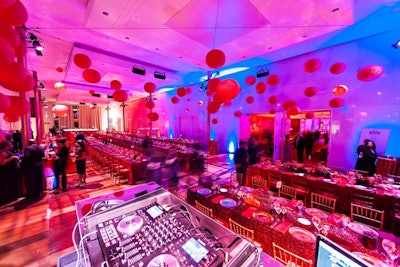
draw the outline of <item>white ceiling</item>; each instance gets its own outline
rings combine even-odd
[[[20,0],[28,10],[29,18],[26,24],[27,31],[35,34],[45,48],[42,56],[37,56],[33,49],[28,49],[27,62],[28,71],[37,71],[39,81],[43,82],[47,89],[42,95],[50,99],[55,99],[59,102],[87,102],[108,103],[107,94],[111,95],[110,81],[115,79],[121,81],[124,89],[129,90],[130,98],[142,97],[146,95],[142,86],[147,82],[153,82],[159,87],[183,86],[197,83],[210,69],[205,62],[206,53],[214,48],[221,49],[226,55],[226,65],[222,68],[239,67],[254,68],[290,57],[383,32],[398,27],[390,18],[399,15],[399,0],[218,0],[47,0]],[[91,84],[82,79],[82,70],[73,63],[73,56],[78,53],[83,53],[90,57],[93,68],[100,72],[102,78],[99,83]],[[53,87],[55,81],[64,81],[69,89],[59,94]],[[132,73],[132,66],[144,67],[147,75],[143,76]],[[167,78],[163,80],[153,78],[154,71],[164,72]],[[93,97],[89,93],[90,88],[101,94],[100,98]],[[64,72],[56,72],[57,67],[63,68]]]

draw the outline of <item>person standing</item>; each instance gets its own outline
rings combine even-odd
[[[39,198],[42,192],[43,188],[43,166],[42,161],[45,156],[43,149],[39,146],[31,139],[28,144],[30,145],[24,149],[24,153],[21,162],[21,171],[24,176],[24,180],[26,189],[26,199],[30,200]]]
[[[248,164],[247,160],[248,156],[248,151],[247,153],[246,145],[244,141],[239,141],[239,148],[235,151],[234,156],[234,162],[236,169],[236,173],[242,174],[243,175],[242,184],[244,187],[246,184],[246,175]]]
[[[249,160],[249,164],[250,166],[255,164],[259,162],[260,156],[260,150],[261,150],[257,140],[254,138],[250,138],[250,140],[248,148]]]
[[[283,146],[283,154],[282,161],[283,163],[287,162],[291,162],[292,160],[292,146],[290,140],[290,135],[286,133]]]
[[[14,130],[16,131],[12,134],[12,138],[14,147],[14,152],[17,153],[22,151],[22,137],[20,132],[18,131],[20,130]]]
[[[66,174],[66,168],[68,160],[69,152],[69,151],[66,145],[66,139],[64,138],[58,138],[56,142],[57,143],[56,154],[56,159],[54,163],[55,179],[54,193],[57,194],[59,193],[59,187],[60,189],[59,182],[59,177],[61,173],[62,179],[61,181],[62,185],[62,191],[65,192],[66,190],[67,181]]]
[[[368,171],[368,176],[372,176],[375,172],[376,170],[376,166],[375,164],[377,157],[375,144],[370,140],[366,138],[361,146],[360,144],[357,148],[357,153],[358,157],[355,168],[357,170]]]
[[[0,144],[0,205],[11,202],[19,198],[18,189],[18,164],[19,158],[10,151],[14,148],[7,141],[2,141]]]
[[[302,133],[298,132],[294,141],[294,146],[296,150],[297,154],[297,158],[299,163],[303,163],[304,152],[305,142],[304,137],[300,134]]]
[[[75,187],[84,188],[85,188],[86,184],[86,165],[87,151],[83,139],[79,139],[76,141],[75,152],[75,160],[76,168],[78,176],[78,185]]]

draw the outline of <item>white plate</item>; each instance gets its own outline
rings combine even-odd
[[[304,218],[298,218],[297,221],[302,224],[307,226],[311,225],[311,223],[308,219]]]
[[[229,198],[225,198],[221,200],[220,201],[220,205],[227,208],[232,208],[236,206],[237,204],[235,200]]]
[[[305,211],[306,214],[312,217],[315,216],[316,216],[322,219],[323,220],[325,220],[330,216],[323,211],[319,209],[315,208],[306,208]]]
[[[307,243],[313,243],[316,241],[316,237],[309,231],[305,229],[300,227],[293,226],[287,231],[289,231],[289,235],[290,233],[296,240]]]
[[[357,233],[361,235],[363,235],[368,232],[373,234],[377,237],[379,237],[379,233],[375,230],[363,224],[354,222],[352,222],[348,224],[348,228]]]

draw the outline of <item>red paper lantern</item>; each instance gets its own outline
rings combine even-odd
[[[13,26],[21,26],[25,24],[27,22],[28,18],[28,13],[25,7],[20,1],[16,1],[14,4],[1,8],[0,9],[0,20],[9,24]]]
[[[207,96],[211,96],[215,93],[213,91],[207,90],[206,93]]]
[[[15,55],[16,57],[21,58],[25,56],[27,52],[27,48],[25,42],[21,42],[23,41],[19,42],[19,44],[14,47]]]
[[[199,106],[203,105],[203,101],[201,100],[199,100],[198,103]]]
[[[147,101],[145,104],[146,108],[150,109],[150,110],[154,108],[155,106],[155,105],[154,101]]]
[[[181,87],[182,88],[178,88],[177,91],[177,95],[180,97],[184,97],[186,95],[186,91],[185,88]]]
[[[0,94],[0,104],[1,102],[0,109],[0,113],[5,112],[10,107],[11,103],[8,96],[1,93]]]
[[[17,32],[7,23],[2,22],[0,18],[0,37],[5,39],[5,40],[9,42],[9,43],[14,49],[20,42],[21,44],[21,40]]]
[[[220,105],[226,101],[217,93],[216,93],[213,98],[213,102],[218,103]]]
[[[87,55],[83,54],[75,54],[73,60],[76,66],[82,69],[86,69],[90,68],[92,63],[90,58]]]
[[[101,76],[99,72],[97,70],[93,69],[85,69],[82,74],[83,78],[88,82],[93,83],[97,83],[101,80]]]
[[[24,80],[16,82],[14,87],[12,88],[7,88],[13,91],[20,92],[27,92],[33,90],[36,84],[36,82],[34,78],[30,75],[28,75]]]
[[[297,106],[297,104],[295,100],[289,100],[285,101],[282,105],[282,108],[287,111],[290,107]]]
[[[125,90],[115,90],[112,95],[115,101],[122,102],[124,102],[128,100],[128,92]]]
[[[55,105],[52,109],[53,113],[59,117],[64,117],[68,115],[69,113],[69,107],[65,105],[62,105],[59,104]]]
[[[251,104],[253,103],[255,99],[254,98],[253,96],[250,96],[246,97],[246,103]]]
[[[147,116],[150,121],[157,121],[159,118],[159,114],[155,112],[150,112]]]
[[[190,110],[190,108],[186,108],[186,112],[189,112]]]
[[[62,92],[66,90],[66,87],[64,83],[60,82],[56,82],[54,85],[54,87],[57,91]]]
[[[212,92],[216,92],[218,85],[220,81],[220,79],[218,78],[213,78],[209,80],[208,83],[208,87],[207,85],[208,91]]]
[[[304,95],[308,97],[312,97],[312,96],[316,95],[317,91],[317,89],[315,87],[311,86],[309,87],[307,87],[304,91]]]
[[[186,88],[186,93],[187,95],[192,93],[192,89],[189,87]]]
[[[280,80],[280,78],[277,74],[274,74],[270,75],[267,79],[267,84],[271,86],[277,86],[275,85],[279,84]]]
[[[3,8],[8,7],[14,4],[16,4],[14,3],[18,0],[1,0],[0,3],[0,8]]]
[[[152,94],[152,93],[156,92],[156,86],[155,84],[151,82],[148,82],[144,84],[144,89],[147,93]]]
[[[277,109],[273,108],[271,109],[270,109],[269,113],[272,114],[276,114],[276,110]]]
[[[293,116],[298,115],[300,111],[300,109],[296,106],[291,106],[290,108],[289,106],[288,112],[287,110],[288,115]]]
[[[347,86],[343,85],[339,85],[335,87],[332,92],[333,92],[334,95],[338,96],[345,95],[343,94],[347,93],[348,89]]]
[[[90,105],[90,109],[95,109],[96,107],[96,105],[92,104]]]
[[[216,69],[222,67],[225,63],[225,59],[226,61],[225,55],[223,51],[216,49],[212,49],[214,50],[209,51],[206,56],[206,64],[211,68]]]
[[[15,57],[15,53],[14,49],[8,41],[0,37],[0,67],[5,67],[7,66],[13,62]]]
[[[241,117],[242,113],[241,111],[235,111],[234,114],[234,116],[238,118]]]
[[[218,119],[214,118],[213,117],[212,122],[213,124],[217,124],[218,123]]]
[[[367,82],[375,80],[379,78],[383,73],[383,69],[381,66],[377,65],[373,65],[371,66],[367,66],[360,69],[357,73],[357,78],[361,81]]]
[[[90,91],[89,89],[89,94],[92,95],[96,92],[92,89]]]
[[[179,102],[179,98],[177,96],[173,96],[171,99],[171,101],[173,104],[177,104]]]
[[[312,59],[311,59],[305,62],[304,67],[304,71],[310,73],[316,72],[321,66],[321,61],[318,59],[314,59],[316,58]]]
[[[217,94],[224,100],[231,100],[238,96],[238,95],[240,92],[241,91],[240,86],[236,80],[232,79],[227,79],[220,82],[217,87]]]
[[[329,106],[333,108],[339,108],[343,106],[344,106],[345,102],[343,98],[334,98],[329,101]]]
[[[19,115],[11,114],[4,114],[3,117],[4,121],[11,123],[16,122],[20,119],[20,116]]]
[[[110,83],[110,87],[113,89],[118,90],[122,88],[122,83],[120,81],[116,80],[112,80]]]
[[[245,79],[245,83],[250,86],[255,84],[256,82],[256,77],[254,76],[247,76]]]
[[[278,103],[278,97],[276,96],[270,96],[268,99],[269,104],[270,104],[274,105]]]
[[[62,72],[65,70],[61,67],[57,67],[56,70],[56,71],[61,73]]]
[[[232,105],[232,101],[230,100],[226,100],[223,104],[224,107],[231,107]]]
[[[10,104],[9,108],[4,111],[4,113],[19,115],[23,115],[28,113],[29,112],[31,108],[29,100],[27,100],[21,97],[17,96],[8,96],[10,103]]]
[[[265,92],[266,88],[266,84],[263,82],[258,82],[256,86],[256,92],[259,94],[261,94]]]
[[[24,80],[27,76],[27,74],[26,70],[22,64],[16,62],[12,62],[12,63],[6,66],[7,67],[0,68],[0,82],[16,83],[16,82]]]
[[[314,112],[309,111],[309,113],[308,111],[305,115],[306,119],[310,119],[314,118]]]
[[[333,64],[332,64],[330,68],[330,72],[333,74],[339,74],[343,72],[346,68],[346,64],[342,62],[337,62]]]
[[[217,113],[220,108],[220,104],[215,102],[209,102],[207,108],[207,109],[210,114],[214,114]]]

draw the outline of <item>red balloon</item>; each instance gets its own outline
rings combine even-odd
[[[217,94],[224,100],[231,100],[238,96],[238,95],[240,92],[241,91],[240,86],[236,80],[232,79],[229,78],[220,82],[217,87]]]
[[[34,78],[30,75],[28,75],[24,80],[20,81],[17,82],[13,88],[7,88],[13,91],[20,92],[27,92],[33,90],[36,84],[36,82]]]
[[[332,64],[330,68],[330,72],[333,74],[339,74],[343,72],[346,68],[346,64],[342,62],[337,62],[333,64]]]
[[[258,82],[256,86],[256,92],[259,94],[261,94],[265,92],[266,88],[266,84],[263,82]]]
[[[156,86],[155,84],[151,82],[147,82],[146,84],[145,82],[144,89],[145,91],[150,94],[156,92]]]
[[[206,62],[209,67],[215,69],[222,67],[225,63],[226,57],[225,59],[225,55],[223,51],[216,49],[212,49],[214,50],[209,51],[206,56]]]
[[[297,104],[295,100],[289,100],[285,101],[282,105],[282,108],[287,111],[290,107],[297,106]]]
[[[147,101],[145,104],[146,108],[150,109],[150,110],[154,108],[155,106],[155,105],[154,101]]]
[[[247,76],[245,79],[245,83],[250,86],[255,84],[256,82],[256,77],[254,76]]]
[[[61,67],[57,67],[56,70],[56,71],[61,73],[62,72],[65,70]]]
[[[101,80],[101,76],[99,72],[97,70],[91,69],[85,69],[82,74],[84,79],[88,82],[93,83],[97,83]]]
[[[277,109],[273,108],[271,109],[270,109],[269,113],[272,114],[276,114],[276,110]]]
[[[246,96],[246,101],[248,104],[252,104],[254,101],[255,100],[253,96],[248,96],[247,98]]]
[[[147,115],[147,116],[150,121],[157,121],[159,118],[159,114],[155,112],[152,112]]]
[[[3,38],[0,37],[0,67],[5,67],[12,63],[14,61],[15,57],[15,53],[14,49],[8,41]]]
[[[0,8],[0,20],[9,24],[13,26],[21,26],[25,24],[27,22],[28,18],[28,13],[25,7],[20,1],[16,1],[15,3],[9,6],[2,8]]]
[[[0,20],[0,37],[5,39],[5,40],[9,42],[10,45],[14,48],[21,43],[20,37],[19,36],[17,32],[7,23],[1,22],[1,18]]]
[[[372,66],[367,66],[360,69],[357,73],[357,78],[361,81],[367,82],[372,81],[379,78],[383,73],[383,69],[381,66],[377,65],[370,65]]]
[[[234,116],[238,118],[241,117],[242,113],[241,111],[235,111],[234,114]]]
[[[75,55],[73,60],[76,66],[82,69],[86,69],[90,68],[92,63],[90,58],[87,55],[83,54],[77,54]]]
[[[27,100],[18,96],[8,96],[10,103],[10,104],[9,108],[4,111],[4,112],[8,114],[21,115],[27,114],[30,110],[31,109],[30,102]]]
[[[113,89],[118,90],[122,88],[122,83],[120,81],[116,80],[112,80],[110,83],[110,87]]]
[[[270,104],[274,105],[278,103],[278,97],[276,96],[270,96],[268,99],[269,104]]]
[[[4,121],[9,122],[11,123],[16,122],[20,119],[20,116],[19,115],[11,114],[4,114],[3,117]]]
[[[270,75],[267,79],[267,84],[271,86],[277,86],[275,85],[279,84],[280,80],[280,78],[277,74],[274,74]]]
[[[18,45],[16,45],[14,49],[15,51],[15,56],[19,58],[21,58],[25,56],[27,52],[27,48],[25,43],[21,41]]]
[[[192,89],[190,87],[186,87],[188,88],[184,88],[186,89],[186,93],[187,95],[192,93]]]
[[[338,96],[345,95],[343,94],[347,93],[348,89],[347,86],[343,85],[339,85],[335,87],[332,92],[333,92],[334,95]]]
[[[90,91],[89,89],[89,94],[92,95],[96,92],[92,89]]]
[[[216,92],[218,85],[220,81],[220,79],[218,78],[213,78],[209,80],[208,83],[208,90],[211,92]]]
[[[215,102],[209,102],[207,108],[208,112],[212,114],[213,114],[217,113],[220,108],[220,104]]]
[[[317,89],[315,87],[311,86],[309,87],[307,87],[304,91],[304,95],[308,97],[312,97],[312,96],[316,95],[317,91]]]
[[[1,102],[0,109],[0,113],[4,112],[10,107],[11,103],[8,96],[1,93],[0,94],[0,104]]]
[[[180,97],[184,97],[186,95],[186,91],[185,88],[181,87],[182,88],[178,88],[177,91],[177,95]]]
[[[304,67],[304,71],[310,73],[315,72],[320,69],[321,65],[321,61],[319,59],[315,59],[315,58],[313,59],[309,59],[309,60],[305,62]]]
[[[201,100],[200,100],[197,102],[199,106],[203,105],[203,101]]]
[[[55,114],[60,117],[64,117],[68,115],[69,113],[69,107],[65,105],[56,104],[58,105],[53,106],[52,110],[54,114]]]
[[[218,119],[214,118],[213,117],[212,122],[213,124],[217,124],[218,123]]]
[[[179,102],[179,98],[177,96],[173,96],[171,99],[171,101],[173,104],[177,104]]]
[[[333,108],[339,108],[343,106],[344,106],[344,99],[339,97],[336,97],[329,100],[329,106]]]
[[[305,114],[306,119],[310,119],[314,118],[314,112],[310,112],[312,111],[308,112]]]
[[[296,106],[291,106],[287,111],[288,115],[293,116],[298,115],[300,111],[300,109]]]
[[[223,104],[224,107],[231,107],[232,105],[232,101],[230,100],[226,100]]]
[[[125,90],[115,90],[112,95],[115,101],[122,102],[124,102],[128,100],[128,92]]]
[[[225,102],[225,100],[217,93],[216,93],[213,98],[213,102],[218,103],[219,105]]]
[[[213,91],[207,90],[206,93],[207,96],[212,96],[214,92]]]
[[[27,77],[27,73],[26,70],[22,64],[15,62],[13,62],[6,67],[0,68],[0,82],[4,82],[13,83],[23,80]]]
[[[0,8],[3,8],[8,7],[14,4],[16,4],[14,3],[18,0],[1,0],[0,3]]]

